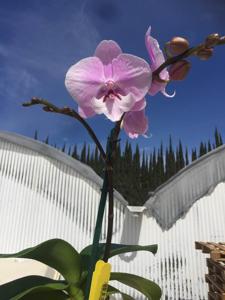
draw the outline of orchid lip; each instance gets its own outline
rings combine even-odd
[[[103,102],[107,102],[105,101],[109,99],[114,99],[114,97],[119,98],[117,99],[122,100],[119,94],[115,93],[113,90],[109,90],[107,94],[105,96],[104,95]]]
[[[105,85],[106,89],[111,90],[113,90],[115,87],[116,86],[114,81],[110,80],[106,82]]]
[[[111,80],[109,80],[109,81],[105,83],[104,87],[106,90],[106,94],[104,95],[103,102],[105,102],[109,99],[112,99],[112,101],[115,97],[119,99],[119,100],[123,100],[122,99],[118,93],[116,93],[117,85]]]

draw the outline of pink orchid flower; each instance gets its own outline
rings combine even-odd
[[[139,111],[131,111],[126,113],[123,120],[123,128],[130,138],[137,138],[139,134],[140,135],[145,135],[148,129],[148,119],[145,115],[145,109],[143,109]]]
[[[141,110],[145,105],[144,97],[150,88],[152,75],[150,67],[146,61],[136,56],[129,54],[124,54],[118,44],[110,39],[109,41],[103,40],[97,47],[94,56],[83,59],[74,65],[70,67],[66,75],[65,82],[66,87],[70,94],[77,102],[79,106],[78,110],[81,116],[85,117],[89,117],[95,114],[104,114],[112,121],[118,121],[124,113],[133,110]]]
[[[152,71],[154,72],[159,66],[165,62],[165,59],[163,53],[160,48],[158,41],[151,36],[151,28],[150,26],[145,35],[145,43],[148,53],[150,57],[150,66]],[[160,82],[155,79],[153,81],[149,90],[149,94],[153,96],[159,92],[160,92],[167,97],[173,97],[175,96],[175,92],[171,95],[167,94],[165,90],[167,83],[168,80],[169,82],[169,74],[165,67],[160,73],[160,79],[166,82]]]

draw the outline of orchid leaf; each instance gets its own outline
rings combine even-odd
[[[33,298],[36,293],[43,294],[43,300],[45,294],[48,294],[49,296],[48,300],[55,300],[49,295],[59,295],[54,299],[59,300],[67,299],[69,295],[67,295],[61,291],[68,287],[68,283],[64,281],[59,281],[53,280],[49,278],[40,276],[29,276],[20,278],[10,282],[4,284],[0,286],[0,300],[11,300],[28,299],[27,297],[32,294],[29,299]],[[66,297],[63,298],[64,294]]]
[[[109,258],[117,255],[130,252],[141,251],[148,251],[154,254],[156,254],[157,250],[157,244],[144,246],[134,245],[114,244],[112,244],[110,253]],[[89,245],[82,250],[80,254],[81,256],[83,269],[88,269],[90,261],[92,245]],[[105,247],[105,243],[100,243],[99,246],[98,258],[101,259],[103,256],[104,251]]]
[[[109,296],[115,294],[119,294],[121,295],[123,300],[135,300],[135,299],[127,294],[126,294],[122,292],[116,288],[112,286],[108,285],[108,289],[107,294]]]
[[[7,258],[12,257],[33,259],[43,263],[53,268],[59,272],[69,283],[75,283],[79,282],[80,278],[81,268],[80,256],[78,252],[67,242],[63,240],[59,239],[51,239],[40,244],[34,247],[28,248],[17,253],[11,254],[0,254],[0,258]]]
[[[162,293],[160,288],[157,284],[152,281],[139,276],[127,273],[115,273],[111,272],[110,280],[116,280],[137,290],[147,297],[147,299],[152,300],[159,300],[161,297]]]
[[[32,293],[25,296],[19,299],[24,300],[58,300],[70,300],[69,296],[64,293],[61,291],[45,291],[43,292],[38,292],[34,294]],[[14,300],[14,298],[13,298],[9,300]]]

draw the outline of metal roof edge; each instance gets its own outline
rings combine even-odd
[[[165,182],[158,187],[155,191],[151,192],[150,191],[151,195],[147,201],[143,204],[145,207],[149,208],[154,201],[155,197],[156,197],[157,193],[164,189],[172,183],[175,183],[181,176],[185,176],[187,174],[196,167],[205,163],[210,159],[211,159],[219,153],[225,151],[225,144],[211,151],[194,161],[190,164],[182,169],[177,173]],[[208,188],[210,189],[213,187],[209,186]]]
[[[92,168],[81,162],[71,157],[57,149],[40,141],[35,140],[30,138],[16,133],[5,131],[0,131],[0,139],[3,139],[7,141],[24,147],[37,152],[44,156],[50,157],[74,169],[83,176],[97,184],[101,189],[103,180]],[[114,194],[119,201],[125,206],[129,204],[118,191],[114,190]]]

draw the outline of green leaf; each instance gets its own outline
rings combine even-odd
[[[24,296],[30,293],[39,292],[55,292],[59,291],[59,292],[67,288],[68,284],[63,281],[59,281],[53,280],[49,278],[40,276],[27,276],[4,284],[0,286],[0,299],[3,300],[14,300],[23,299]],[[63,299],[62,296],[61,299]],[[61,293],[63,296],[62,292]]]
[[[38,292],[34,294],[29,294],[20,299],[22,300],[56,300],[68,300],[70,299],[69,296],[64,293],[60,291],[47,291],[43,292]],[[13,298],[9,300],[14,300],[14,298]]]
[[[82,300],[84,300],[84,293],[80,287],[79,285],[79,287],[73,286],[69,286],[68,290],[67,288],[68,293],[71,297],[71,299]]]
[[[143,246],[135,245],[128,245],[112,244],[112,247],[110,253],[110,257],[124,253],[139,251],[148,251],[154,254],[156,254],[158,246],[156,244],[152,245]]]
[[[112,286],[108,285],[108,289],[107,294],[109,296],[115,294],[120,294],[122,296],[123,300],[135,300],[134,298],[124,293]]]
[[[115,273],[111,272],[110,280],[116,280],[137,290],[143,294],[150,300],[159,300],[161,297],[162,293],[160,287],[155,283],[149,280],[139,276],[127,273]]]
[[[152,245],[143,246],[135,245],[113,244],[112,244],[109,258],[114,256],[117,255],[130,252],[141,251],[148,251],[154,254],[156,254],[158,246],[156,244]],[[82,263],[82,268],[86,270],[89,267],[91,252],[92,245],[90,245],[86,247],[80,252]],[[104,253],[105,245],[104,243],[100,243],[99,246],[98,259],[102,258]]]
[[[76,283],[80,280],[81,266],[80,256],[78,252],[67,242],[63,240],[59,239],[53,239],[44,242],[34,247],[23,250],[17,253],[11,254],[0,254],[0,258],[7,258],[11,257],[26,258],[33,259],[43,263],[55,269],[70,283]]]

